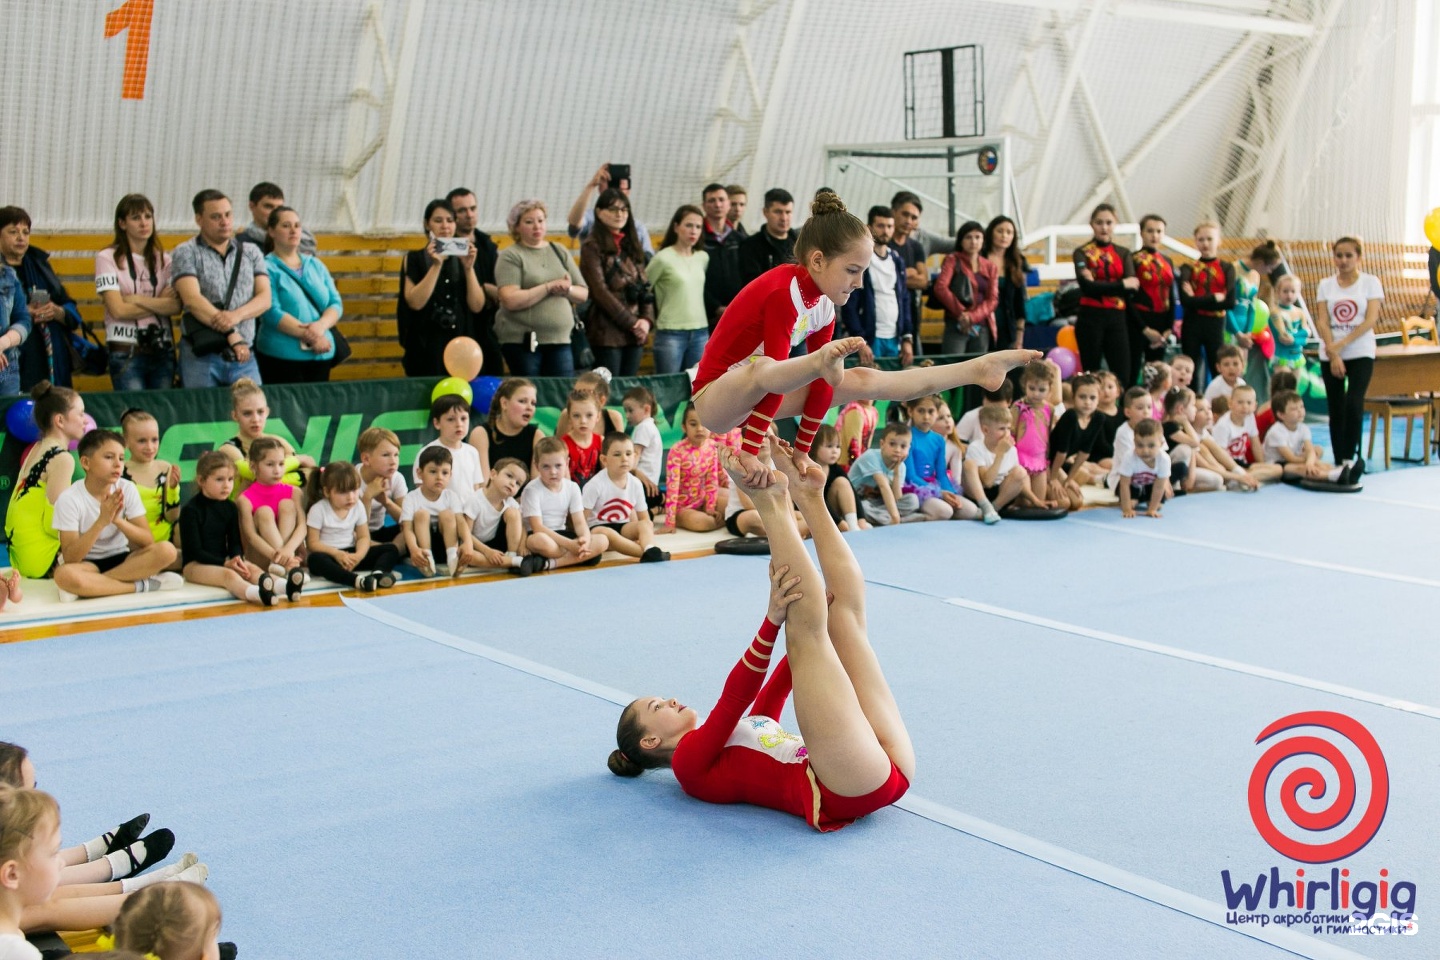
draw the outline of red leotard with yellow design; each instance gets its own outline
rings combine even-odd
[[[703,801],[717,804],[748,803],[797,815],[822,832],[837,830],[867,814],[897,802],[908,788],[909,783],[892,762],[890,778],[880,788],[862,797],[843,797],[832,793],[814,776],[802,738],[784,731],[777,722],[792,688],[788,657],[781,660],[767,684],[765,676],[779,628],[766,618],[745,654],[728,677],[721,698],[703,724],[683,737],[672,755],[672,770],[684,793]]]
[[[787,358],[793,347],[804,341],[810,353],[826,345],[834,335],[835,308],[831,300],[822,294],[805,267],[789,263],[770,270],[746,286],[726,308],[702,355],[691,390],[695,396],[729,370],[764,356],[779,361]],[[809,387],[795,444],[796,449],[808,453],[833,396],[833,388],[823,380],[815,380]],[[757,454],[784,396],[778,394],[766,394],[743,424],[742,450]]]

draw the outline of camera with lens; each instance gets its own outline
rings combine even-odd
[[[141,354],[150,355],[165,353],[173,348],[173,341],[167,323],[139,326],[136,331],[136,351]]]
[[[638,307],[654,304],[655,298],[653,287],[650,283],[643,280],[637,280],[624,285],[623,292],[626,302]]]
[[[460,317],[454,306],[447,302],[436,303],[433,309],[431,315],[433,321],[441,330],[449,332],[455,330],[459,327]]]

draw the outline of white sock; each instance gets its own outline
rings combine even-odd
[[[108,843],[103,835],[87,841],[82,845],[86,855],[86,862],[93,862],[106,854]]]
[[[507,565],[511,567],[520,567],[522,559],[518,554],[512,553],[506,553],[506,559]]]
[[[248,602],[259,603],[260,601],[259,589],[257,585],[247,585],[245,592],[245,598]]]
[[[193,853],[186,853],[180,861],[140,876],[121,879],[122,892],[128,894],[161,881],[178,878],[180,874],[198,863],[198,857]]]
[[[446,549],[447,566],[453,573],[458,567],[458,560],[459,554],[458,547],[450,547]]]
[[[208,879],[208,866],[203,863],[195,863],[180,871],[173,876],[164,878],[168,880],[181,881],[202,884]]]
[[[556,569],[557,561],[554,559],[547,559],[546,562],[545,570],[552,570]]]
[[[856,513],[853,512],[844,514],[844,519],[848,530],[855,530],[859,529],[858,522],[858,518]]]
[[[130,858],[126,855],[125,848],[105,855],[101,858],[109,863],[111,870],[111,880],[118,876],[123,876],[131,871]],[[144,842],[137,841],[130,849],[134,849],[137,854],[137,859],[143,860]]]
[[[1332,482],[1337,481],[1345,468],[1343,467],[1335,467],[1328,472],[1327,479]]]
[[[134,592],[138,594],[143,593],[157,591],[161,588],[161,582],[157,579],[153,577],[134,582]]]
[[[435,564],[433,552],[427,549],[423,553],[427,563],[427,567],[433,570]]]

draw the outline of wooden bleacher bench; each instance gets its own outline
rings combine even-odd
[[[405,254],[421,245],[420,235],[368,236],[349,234],[317,234],[320,255],[332,275],[345,306],[340,328],[352,344],[352,359],[334,370],[333,380],[365,380],[403,376],[395,316],[400,272]],[[1402,318],[1420,312],[1430,293],[1424,274],[1426,247],[1418,245],[1368,243],[1361,268],[1378,276],[1387,294],[1377,332],[1399,334]],[[113,240],[109,234],[35,234],[31,242],[50,253],[53,267],[79,305],[81,315],[103,340],[103,310],[94,288],[94,254]],[[1281,244],[1311,299],[1319,280],[1333,272],[1328,243],[1321,241],[1292,241]],[[943,313],[922,307],[920,322],[921,340],[938,348],[943,332]],[[1253,240],[1230,238],[1223,241],[1221,255],[1230,260],[1246,255],[1257,243]],[[108,376],[76,378],[76,387],[87,392],[111,389]],[[161,234],[161,239],[168,252],[195,234]],[[574,251],[579,244],[562,233],[550,238]],[[513,242],[507,234],[493,235],[501,249]],[[1048,281],[1030,292],[1054,290],[1057,284]],[[937,270],[944,256],[931,256],[930,266]]]

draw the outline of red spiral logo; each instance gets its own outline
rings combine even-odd
[[[1375,836],[1386,814],[1389,793],[1388,772],[1381,749],[1367,729],[1349,716],[1325,711],[1310,711],[1285,716],[1266,727],[1255,740],[1258,744],[1284,731],[1303,726],[1323,729],[1344,738],[1360,751],[1368,769],[1370,784],[1369,802],[1356,826],[1341,838],[1321,843],[1309,843],[1286,836],[1272,823],[1266,801],[1267,783],[1279,764],[1293,757],[1315,756],[1329,763],[1338,779],[1331,790],[1322,771],[1311,765],[1300,766],[1286,776],[1281,787],[1281,806],[1290,823],[1304,831],[1315,832],[1330,830],[1344,823],[1353,811],[1356,798],[1356,777],[1349,761],[1335,744],[1316,736],[1298,735],[1283,739],[1270,746],[1258,761],[1249,779],[1248,800],[1252,820],[1264,840],[1283,857],[1306,863],[1325,863],[1348,857],[1361,849]],[[1311,800],[1329,799],[1324,808],[1313,812],[1302,809],[1297,799],[1301,790],[1306,789]]]
[[[1349,323],[1355,320],[1358,314],[1358,306],[1355,301],[1347,300],[1339,300],[1334,303],[1332,313],[1335,319],[1342,323]]]

